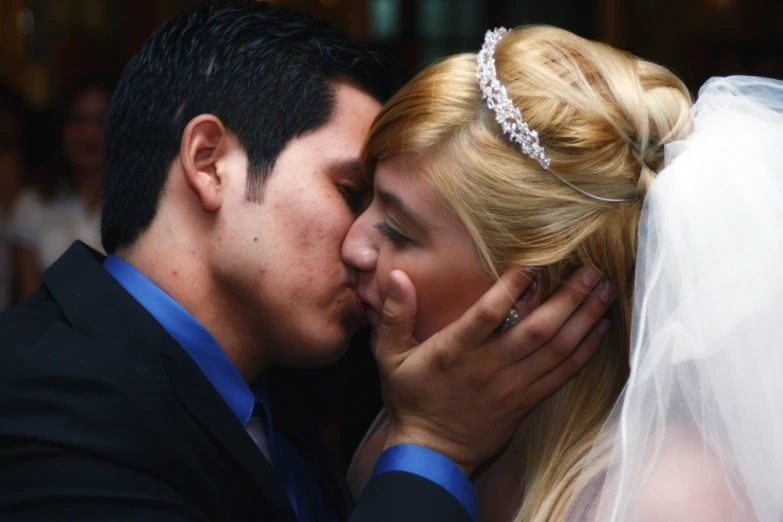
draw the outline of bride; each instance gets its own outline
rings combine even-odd
[[[374,123],[363,153],[363,166],[374,182],[374,200],[353,226],[344,244],[343,256],[360,271],[360,293],[376,326],[393,278],[408,277],[417,290],[420,321],[414,334],[420,342],[457,317],[506,269],[522,265],[534,272],[539,292],[517,307],[534,306],[580,265],[594,267],[604,275],[601,297],[612,303],[604,329],[611,328],[602,349],[576,378],[541,404],[524,421],[507,447],[473,476],[481,504],[480,520],[491,522],[783,521],[783,356],[778,325],[783,309],[783,245],[779,230],[783,222],[783,82],[745,77],[711,80],[702,89],[694,107],[683,83],[666,68],[555,28],[538,26],[488,32],[480,53],[448,57],[425,70],[391,99]],[[348,478],[358,496],[386,439],[386,414],[382,411],[355,457]]]

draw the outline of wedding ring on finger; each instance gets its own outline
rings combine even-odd
[[[513,326],[518,323],[521,319],[516,309],[512,307],[503,322],[495,331],[495,333],[501,333],[505,331]]]

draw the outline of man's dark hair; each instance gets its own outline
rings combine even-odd
[[[306,13],[290,8],[275,7],[265,3],[219,3],[205,3],[159,26],[127,66],[114,93],[106,122],[106,162],[101,229],[103,246],[108,253],[133,243],[153,220],[171,163],[179,152],[182,133],[188,122],[201,113],[217,115],[248,154],[248,200],[260,201],[265,180],[274,167],[276,159],[290,139],[328,123],[336,103],[335,81],[347,81],[384,103],[400,85],[401,77],[391,62],[338,29]]]

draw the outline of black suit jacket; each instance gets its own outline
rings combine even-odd
[[[78,242],[43,275],[43,286],[30,298],[0,318],[0,520],[203,521],[295,521],[295,515],[273,471],[235,416],[193,361],[152,316],[101,267],[102,257]],[[371,481],[355,509],[342,477],[324,445],[284,394],[277,393],[273,375],[269,391],[275,425],[299,449],[342,521],[471,521],[467,513],[452,495],[433,483],[404,472],[383,473]]]

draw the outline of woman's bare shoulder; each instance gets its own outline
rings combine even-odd
[[[657,458],[639,492],[635,508],[637,522],[656,522],[664,520],[671,522],[744,522],[754,519],[743,514],[745,503],[744,496],[735,478],[718,457],[700,438],[684,431],[666,437],[665,441],[657,450]]]

